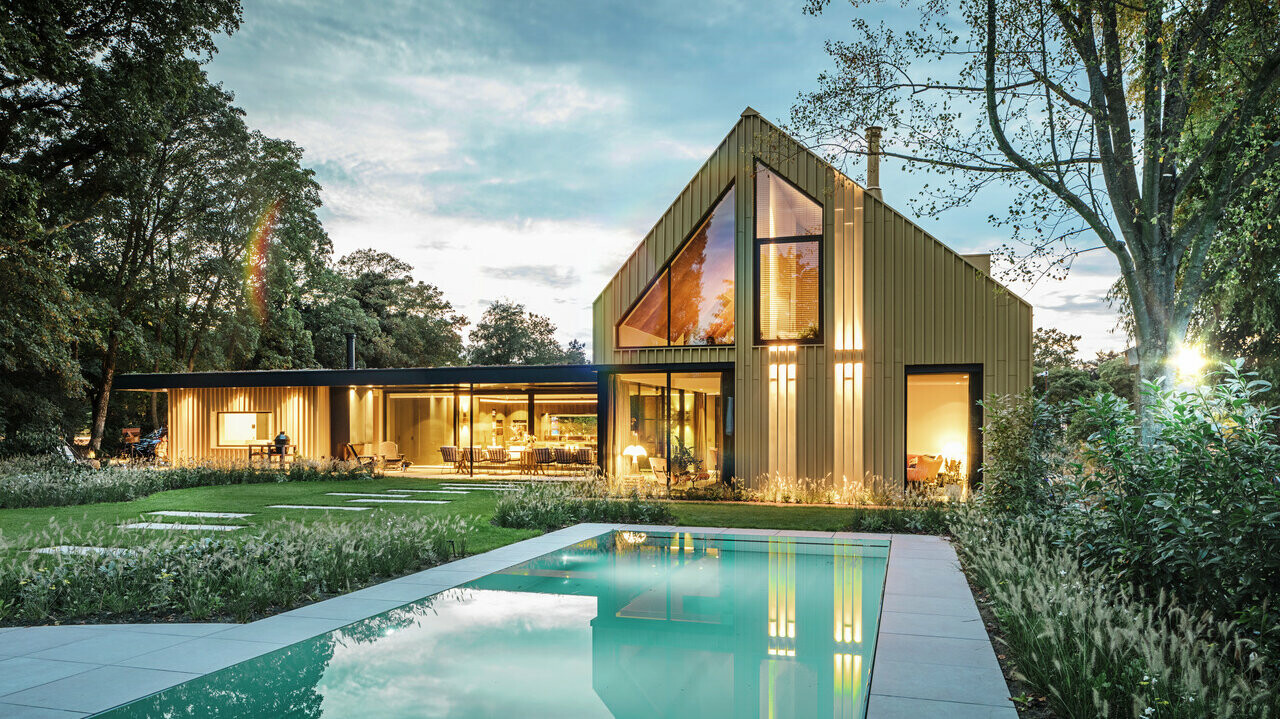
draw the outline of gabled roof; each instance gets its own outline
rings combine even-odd
[[[689,181],[637,245],[619,269],[597,296],[597,302],[607,293],[614,282],[645,248],[646,242],[678,207],[680,203],[690,190],[708,170],[714,158],[732,137],[734,133],[740,130],[748,121],[760,123],[771,131],[771,141],[778,144],[770,150],[777,152],[783,144],[790,157],[802,156],[824,169],[833,173],[834,177],[865,190],[861,184],[846,175],[824,158],[811,150],[779,127],[768,120],[751,106],[747,106],[742,112],[738,121],[733,125],[707,159],[691,177]],[[930,233],[904,214],[896,210],[882,198],[867,195],[914,226],[949,253],[980,270],[971,260]],[[1004,284],[984,272],[989,281],[1026,306],[1032,306],[1026,300],[1010,291]],[[700,214],[710,208],[704,208],[694,214]]]

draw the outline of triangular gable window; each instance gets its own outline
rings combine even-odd
[[[618,346],[624,348],[665,346],[732,345],[735,338],[734,207],[734,191],[731,185],[706,219],[686,241],[640,300],[618,326]]]

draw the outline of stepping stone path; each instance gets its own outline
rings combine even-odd
[[[327,492],[326,496],[357,497],[370,497],[377,498],[394,497],[394,494],[376,493],[360,493],[338,492]]]
[[[152,515],[159,515],[177,517],[200,518],[214,518],[229,519],[234,518],[239,519],[253,516],[252,514],[246,513],[212,512],[186,511],[155,511],[146,513]]]
[[[450,503],[446,500],[433,500],[411,499],[403,498],[363,498],[347,500],[351,502],[368,503],[390,503],[413,504],[445,504]]]
[[[404,493],[454,494],[463,495],[468,494],[467,490],[444,489],[429,490],[427,489],[390,489],[389,492]]]
[[[146,529],[188,531],[209,531],[228,532],[243,529],[243,525],[194,524],[146,522],[139,522],[122,525],[123,529]]]
[[[444,485],[446,489],[455,490],[459,490],[463,489],[472,490],[503,491],[501,492],[517,491],[520,487],[512,486],[478,485]]]
[[[366,511],[372,509],[371,507],[330,506],[306,505],[268,505],[268,508],[293,509],[328,510],[351,511]]]
[[[123,548],[73,545],[58,545],[50,547],[38,548],[32,551],[36,553],[52,555],[61,554],[84,555],[98,555],[121,556],[129,554],[132,550]]]

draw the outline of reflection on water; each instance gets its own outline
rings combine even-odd
[[[815,540],[744,538],[739,541],[694,536],[617,533],[587,541],[406,606],[187,683],[105,714],[110,717],[613,717],[617,718],[824,717],[856,719],[864,714],[888,547],[833,545]]]

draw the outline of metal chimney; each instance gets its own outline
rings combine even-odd
[[[871,126],[866,129],[867,157],[867,191],[871,193],[878,198],[883,198],[880,186],[880,164],[881,146],[880,142],[883,127]]]
[[[356,370],[356,347],[355,343],[356,337],[356,333],[352,332],[345,333],[346,343],[346,349],[347,369]]]

